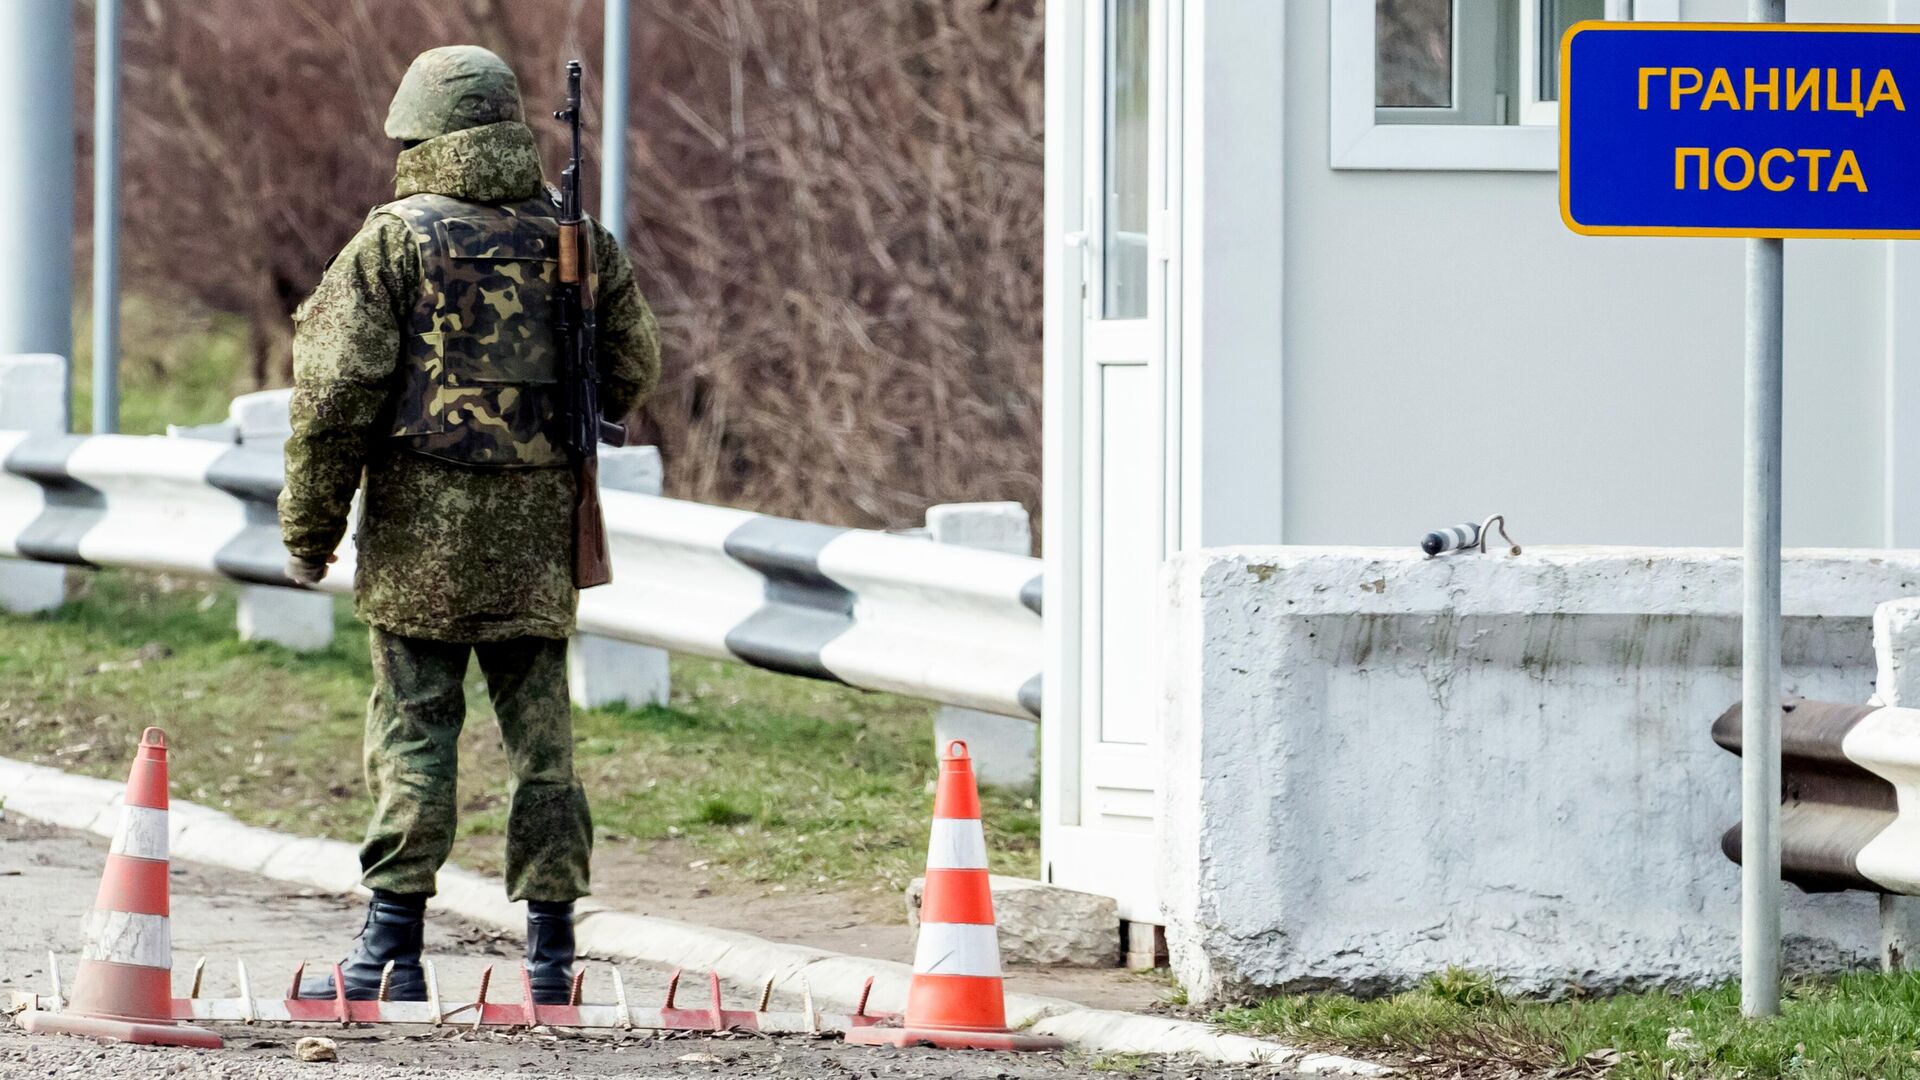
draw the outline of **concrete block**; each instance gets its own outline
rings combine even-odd
[[[1874,701],[1887,707],[1920,707],[1920,598],[1906,598],[1878,604],[1873,619],[1876,672]],[[1913,956],[1913,949],[1920,946],[1920,897],[1882,895],[1879,899],[1881,967],[1888,972],[1920,969],[1920,957]]]
[[[943,706],[937,711],[934,722],[935,746],[942,750],[955,739],[966,743],[980,785],[1030,791],[1037,781],[1039,763],[1038,750],[1038,725],[1032,721],[953,706]]]
[[[334,611],[332,597],[326,594],[296,589],[249,584],[242,587],[237,603],[237,626],[241,640],[270,642],[301,652],[320,651],[331,643],[334,632]]]
[[[63,432],[66,420],[67,364],[62,357],[46,354],[0,356],[0,429],[48,434]],[[0,559],[0,610],[15,614],[28,614],[52,610],[65,602],[66,569],[62,566]]]
[[[591,634],[579,634],[571,642],[568,655],[569,690],[573,703],[582,708],[609,706],[641,707],[669,703],[671,686],[668,652],[660,649]],[[600,484],[603,491],[627,491],[655,496],[662,493],[664,474],[657,446],[599,447]]]
[[[568,675],[570,695],[574,703],[583,708],[610,706],[640,707],[666,704],[670,698],[671,683],[668,653],[664,650],[590,634],[575,635],[568,652]]]
[[[967,743],[980,784],[1029,791],[1038,783],[1038,725],[1029,720],[952,706],[942,706],[935,717],[935,745],[938,750],[957,738]],[[925,534],[936,542],[1024,556],[1032,555],[1031,521],[1025,507],[1015,502],[940,504],[927,509]]]
[[[0,430],[28,431],[39,433],[59,433],[65,430],[68,362],[60,356],[48,354],[0,355]]]
[[[1054,966],[1115,967],[1120,957],[1120,921],[1116,903],[1112,898],[1052,886],[1038,881],[998,875],[989,876],[1002,960],[1007,962]],[[908,921],[917,933],[925,880],[917,877],[907,889]]]
[[[238,396],[230,403],[229,420],[237,429],[239,441],[244,445],[266,449],[278,449],[291,434],[290,411],[291,387],[254,392]]]
[[[1180,553],[1162,576],[1156,814],[1160,838],[1154,869],[1175,973],[1196,1003],[1273,990],[1391,991],[1453,964],[1488,973],[1520,992],[1609,991],[1718,984],[1738,974],[1740,874],[1718,843],[1740,814],[1740,760],[1712,743],[1711,722],[1740,696],[1741,565],[1737,550],[1535,547],[1516,557],[1426,559],[1400,549],[1241,547]],[[1784,562],[1783,691],[1816,699],[1866,701],[1880,661],[1895,667],[1881,692],[1901,697],[1905,666],[1876,656],[1871,629],[1877,606],[1920,583],[1920,551],[1788,550]],[[1881,952],[1876,897],[1858,892],[1814,895],[1783,891],[1785,968],[1799,974],[1870,966]]]
[[[230,420],[202,425],[181,425],[169,424],[166,431],[167,437],[194,439],[239,445],[241,438],[239,425]]]
[[[1024,506],[1016,502],[984,502],[980,503],[944,504],[929,507],[926,516],[926,527],[931,540],[1029,557],[1033,554],[1030,517]]]
[[[657,447],[651,446],[612,447],[603,445],[598,450],[600,483],[603,490],[618,490],[659,496],[665,487],[662,459]]]
[[[1874,609],[1873,632],[1876,662],[1875,697],[1884,705],[1892,707],[1920,707],[1920,598],[1905,598],[1881,603]]]

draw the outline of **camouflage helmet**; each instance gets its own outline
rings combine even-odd
[[[389,138],[421,142],[457,131],[500,122],[523,120],[523,112],[517,80],[511,68],[495,53],[477,46],[458,45],[434,48],[420,54],[409,66],[393,99],[384,130]]]

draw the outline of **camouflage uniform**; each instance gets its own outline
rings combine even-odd
[[[464,718],[463,678],[469,652],[478,652],[513,770],[507,861],[512,898],[569,901],[587,892],[591,831],[586,802],[573,773],[564,652],[578,600],[570,574],[572,474],[547,431],[556,365],[548,305],[554,224],[532,131],[523,124],[511,70],[484,49],[432,49],[411,67],[387,123],[387,135],[414,143],[398,157],[395,203],[375,209],[295,315],[295,390],[280,511],[285,545],[296,561],[324,562],[343,536],[354,494],[364,487],[357,544],[356,611],[371,628],[375,681],[366,727],[366,774],[377,805],[361,855],[366,886],[395,893],[429,893],[455,833],[456,738]],[[599,340],[600,399],[606,416],[624,416],[652,388],[660,370],[656,328],[624,254],[600,226],[591,227]]]

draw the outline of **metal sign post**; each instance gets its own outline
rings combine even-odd
[[[1745,415],[1742,718],[1742,1010],[1748,1017],[1772,1016],[1780,1011],[1781,943],[1780,757],[1783,248],[1785,238],[1920,238],[1920,99],[1910,111],[1905,94],[1920,86],[1920,26],[1784,25],[1785,0],[1749,0],[1749,24],[1582,23],[1561,44],[1561,212],[1568,227],[1584,235],[1746,237]]]
[[[1770,1016],[1779,1013],[1781,961],[1780,731],[1783,348],[1783,239],[1757,238],[1746,241],[1745,415],[1742,670],[1743,727],[1741,869],[1742,899],[1742,1012],[1748,1016]],[[1755,7],[1781,8],[1785,0],[1755,0]]]
[[[628,17],[628,0],[606,0],[604,11],[604,30],[602,124],[602,169],[600,223],[609,231],[616,245],[623,245],[625,218],[630,35]]]
[[[94,187],[92,328],[93,374],[92,431],[97,434],[118,432],[120,412],[118,368],[120,305],[118,274],[119,194],[120,21],[119,0],[96,0]]]

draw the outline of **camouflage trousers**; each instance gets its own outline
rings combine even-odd
[[[366,721],[364,751],[366,779],[376,807],[360,855],[365,886],[399,893],[431,893],[455,838],[458,810],[456,749],[465,717],[464,679],[471,653],[477,655],[498,720],[511,772],[506,843],[506,884],[512,900],[571,901],[588,893],[592,829],[587,800],[573,769],[572,715],[566,678],[566,640],[528,637],[474,645],[406,637],[375,628],[370,632],[374,683]]]

